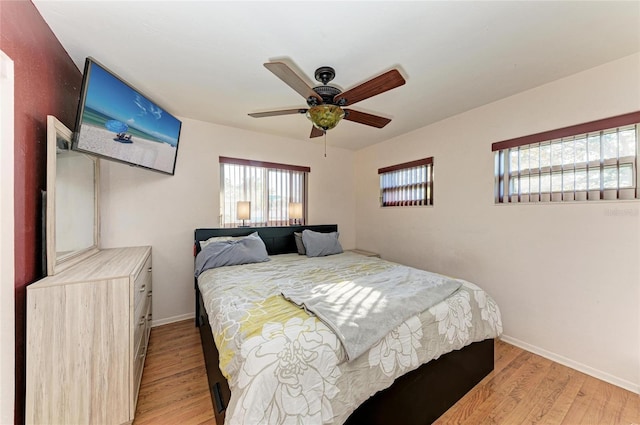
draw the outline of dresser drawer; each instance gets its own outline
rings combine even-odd
[[[152,268],[151,255],[149,255],[144,265],[138,274],[135,279],[134,286],[134,291],[133,295],[134,299],[134,304],[135,308],[134,311],[138,311],[141,307],[142,309],[141,303],[146,301],[148,294],[151,290],[152,278]]]
[[[140,336],[143,332],[146,327],[147,317],[147,311],[149,308],[151,297],[152,292],[149,290],[145,290],[145,292],[141,293],[137,301],[134,311],[132,321],[132,325],[134,329],[134,347]]]
[[[152,325],[152,293],[150,292],[148,293],[147,302],[147,314],[146,335],[147,340],[148,342],[150,332]]]
[[[135,356],[133,360],[133,378],[134,404],[133,408],[135,409],[135,404],[137,404],[137,398],[141,380],[142,376],[145,358],[146,357],[147,345],[146,341],[143,340],[139,346]]]
[[[133,336],[134,346],[135,348],[138,340],[139,342],[139,336],[146,326],[146,313],[151,294],[152,286],[151,273],[151,256],[150,254],[136,277],[133,286],[133,316],[131,319],[131,325],[133,328],[134,338]]]
[[[152,315],[152,294],[150,291],[144,301],[140,303],[139,308],[136,309],[133,323],[134,329],[134,349],[137,349],[140,344],[145,344],[148,342],[149,332],[151,327]]]
[[[144,342],[141,343],[146,332],[147,324],[147,303],[145,303],[139,311],[136,310],[133,323],[134,328],[133,349],[136,350],[139,346],[144,344]]]
[[[148,346],[149,339],[151,308],[151,304],[149,301],[146,308],[141,315],[142,319],[139,320],[135,330],[135,335],[133,344],[135,356],[132,360],[136,366],[141,358],[144,360]],[[137,368],[134,365],[134,382],[137,382],[138,372]]]

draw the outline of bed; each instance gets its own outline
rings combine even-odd
[[[201,251],[200,243],[214,237],[238,237],[257,233],[265,245],[270,261],[213,268],[201,271],[195,281],[196,307],[196,324],[200,331],[212,401],[217,424],[263,423],[430,424],[494,369],[494,340],[502,331],[499,309],[488,294],[472,283],[456,280],[459,286],[450,296],[403,322],[365,351],[352,353],[343,342],[341,329],[334,329],[330,323],[284,298],[292,291],[303,292],[331,274],[335,282],[359,282],[381,273],[395,273],[397,268],[410,273],[417,270],[350,252],[323,257],[309,258],[298,254],[294,233],[306,230],[326,234],[337,231],[337,225],[312,226],[206,229],[195,229],[194,255]],[[358,325],[367,326],[367,318]],[[452,279],[436,275],[444,280]]]

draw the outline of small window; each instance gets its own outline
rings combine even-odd
[[[382,207],[399,206],[416,206],[433,205],[433,157],[422,159],[379,169],[378,173],[380,176],[380,201]]]
[[[629,114],[492,144],[492,149],[495,153],[495,203],[508,203],[571,201],[633,199],[638,197],[637,185],[638,177],[638,141],[640,137],[640,112]]]
[[[220,227],[235,227],[240,225],[263,226],[287,226],[293,224],[306,224],[307,208],[307,183],[310,167],[290,165],[223,157],[219,157],[221,178],[220,189]],[[238,214],[238,202],[244,203],[240,206],[249,207],[249,218],[244,218],[246,213]]]

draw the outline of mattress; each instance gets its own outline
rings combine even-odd
[[[268,262],[216,268],[205,271],[197,278],[220,358],[220,369],[227,379],[231,390],[231,397],[226,412],[225,424],[286,424],[293,423],[316,424],[342,424],[358,406],[373,394],[390,386],[396,378],[442,355],[475,342],[499,336],[502,331],[500,311],[496,303],[484,290],[469,282],[463,281],[459,289],[443,301],[404,321],[360,356],[349,361],[338,337],[318,318],[284,299],[281,294],[284,289],[295,287],[302,282],[345,282],[364,275],[373,276],[406,266],[349,252],[325,257],[309,258],[295,254],[271,256]]]

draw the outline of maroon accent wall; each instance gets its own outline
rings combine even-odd
[[[26,286],[43,277],[41,256],[42,242],[41,222],[42,222],[40,191],[46,189],[46,115],[54,115],[69,128],[74,128],[82,75],[32,3],[26,0],[14,1],[0,1],[0,49],[14,61],[15,86],[14,90],[15,102],[14,106],[15,122],[14,134],[15,152],[14,162],[15,170],[15,294],[16,330],[16,383],[15,424],[24,423],[25,368],[25,320]]]

